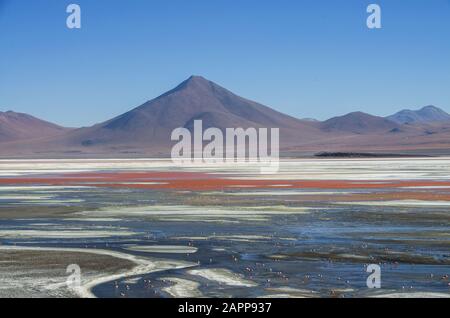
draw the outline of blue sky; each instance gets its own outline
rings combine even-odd
[[[450,112],[450,0],[370,0],[279,0],[275,1],[245,0],[0,0],[0,109],[24,112],[67,126],[84,126],[103,121],[137,106],[172,88],[193,74],[201,75],[241,95],[297,117],[312,117],[323,119],[357,110],[385,116],[404,108],[413,108],[433,104]],[[75,2],[82,7],[82,30],[69,30],[66,26],[66,6]],[[382,30],[369,30],[366,26],[366,7],[372,2],[382,7]]]

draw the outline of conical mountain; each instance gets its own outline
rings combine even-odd
[[[192,76],[170,91],[134,109],[115,118],[88,128],[81,128],[66,135],[64,142],[69,146],[74,147],[79,146],[88,148],[105,147],[117,149],[121,147],[141,149],[158,148],[166,148],[174,143],[170,139],[172,131],[176,128],[183,127],[192,128],[194,120],[202,120],[204,129],[214,127],[224,130],[228,128],[262,128],[280,128],[280,139],[285,144],[296,143],[303,139],[308,140],[315,138],[321,133],[316,124],[294,118],[257,103],[238,96],[211,81],[199,76]]]

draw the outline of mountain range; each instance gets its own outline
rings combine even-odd
[[[415,123],[420,123],[443,122],[450,121],[450,115],[444,111],[434,106],[426,106],[421,109],[417,111],[407,110],[403,110],[393,115],[386,117],[390,120],[400,124]]]
[[[405,110],[384,118],[360,112],[355,112],[321,122],[313,119],[299,119],[286,115],[266,106],[238,96],[213,82],[199,76],[192,76],[170,91],[119,116],[93,126],[75,129],[62,127],[36,118],[29,115],[12,112],[0,112],[0,157],[58,157],[167,156],[174,143],[170,139],[172,130],[181,126],[192,130],[194,120],[202,120],[204,129],[214,127],[224,130],[228,128],[280,128],[280,141],[282,153],[286,155],[304,155],[326,151],[391,152],[435,154],[450,153],[450,115],[435,106],[427,106],[417,111]]]

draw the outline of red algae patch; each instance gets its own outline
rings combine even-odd
[[[369,194],[348,194],[344,196],[335,195],[329,196],[319,196],[340,200],[371,200],[376,199],[381,200],[398,199],[441,200],[450,201],[450,194],[446,191],[435,192],[425,191],[418,191],[420,187],[450,187],[450,181],[416,181],[412,180],[398,181],[374,180],[367,181],[341,180],[291,180],[287,183],[282,180],[247,180],[229,176],[225,177],[217,174],[210,174],[202,172],[158,172],[134,171],[132,172],[113,172],[71,173],[55,175],[41,175],[37,176],[0,178],[0,185],[14,185],[87,186],[103,188],[119,188],[169,190],[204,191],[216,191],[246,189],[250,188],[257,189],[273,189],[279,187],[280,191],[287,189],[401,189],[401,192]],[[406,187],[415,191],[405,191]]]

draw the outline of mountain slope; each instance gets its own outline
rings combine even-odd
[[[403,110],[393,115],[386,117],[388,119],[399,124],[403,124],[410,123],[408,124],[419,123],[430,123],[450,121],[450,115],[441,109],[434,106],[426,106],[421,109],[416,111],[410,110]]]
[[[436,121],[431,123],[405,124],[397,123],[389,119],[360,112],[356,112],[333,118],[323,122],[296,119],[265,106],[238,96],[218,85],[199,76],[192,76],[175,88],[160,96],[117,117],[90,127],[68,130],[23,114],[9,113],[7,123],[0,126],[0,134],[5,141],[0,148],[0,155],[4,157],[72,158],[77,157],[87,158],[106,157],[167,157],[176,142],[171,141],[171,133],[175,128],[184,127],[191,130],[195,120],[202,120],[204,130],[210,127],[217,127],[223,131],[227,128],[280,128],[280,149],[282,154],[290,156],[309,155],[319,152],[401,152],[445,153],[450,155],[450,127],[449,122]],[[423,120],[439,120],[447,117],[432,107],[426,107],[419,114]],[[13,125],[17,121],[22,123]]]
[[[278,112],[268,107],[240,97],[212,82],[198,76],[192,76],[174,89],[128,112],[110,120],[92,127],[78,129],[66,135],[63,142],[69,146],[80,146],[90,148],[96,147],[157,148],[166,147],[174,144],[170,139],[172,131],[176,128],[181,127],[191,128],[194,120],[201,119],[203,123],[203,128],[216,127],[222,130],[229,128],[247,128],[251,127],[280,128],[280,138],[285,143],[293,143],[303,139],[317,138],[321,133],[316,124],[296,119]]]
[[[399,125],[387,119],[381,117],[375,116],[361,112],[354,112],[343,116],[337,117],[332,118],[322,123],[321,124],[321,129],[328,132],[344,132],[356,134],[367,134],[385,132],[396,131],[401,129]]]
[[[27,114],[12,112],[11,110],[6,112],[0,112],[0,142],[12,142],[20,140],[40,138],[59,135],[69,130],[68,129],[43,120],[39,119]]]

